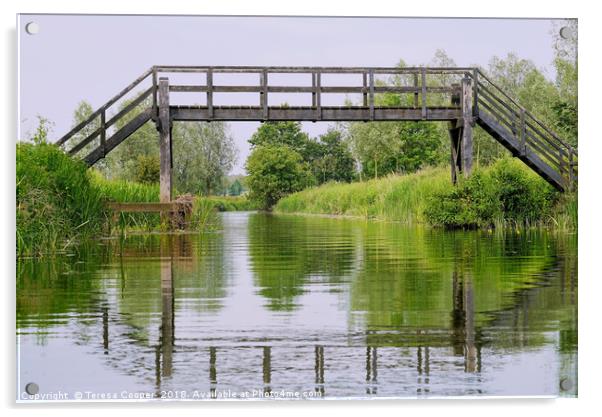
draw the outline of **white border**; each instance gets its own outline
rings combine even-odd
[[[502,0],[495,2],[476,0],[453,1],[435,0],[416,2],[365,0],[242,1],[228,0],[197,2],[183,0],[126,2],[122,0],[77,1],[71,0],[23,0],[18,2],[8,0],[0,2],[4,53],[1,67],[4,97],[0,106],[2,117],[2,191],[6,203],[2,205],[5,229],[2,252],[6,273],[4,279],[3,355],[5,372],[0,392],[4,395],[2,403],[8,415],[19,414],[54,416],[105,415],[106,409],[124,410],[133,415],[162,415],[175,412],[179,415],[219,415],[238,414],[263,416],[278,415],[305,416],[309,413],[361,415],[374,411],[379,414],[408,413],[457,415],[481,414],[506,416],[519,410],[548,416],[589,414],[590,407],[596,410],[596,400],[600,395],[600,362],[597,358],[600,342],[598,316],[600,302],[595,298],[600,292],[600,278],[593,263],[598,255],[597,237],[601,235],[599,216],[600,188],[598,181],[602,155],[602,138],[595,125],[600,118],[596,101],[600,101],[600,44],[602,23],[595,2],[561,1],[529,2],[522,0]],[[16,64],[17,60],[15,17],[17,12],[26,13],[185,14],[285,15],[410,16],[474,17],[485,16],[508,17],[579,17],[580,89],[580,198],[579,275],[580,279],[579,320],[579,400],[520,399],[476,401],[472,400],[409,401],[405,400],[369,401],[240,402],[156,404],[63,404],[15,405],[15,345],[14,164],[14,145],[17,134],[16,94],[18,85]]]

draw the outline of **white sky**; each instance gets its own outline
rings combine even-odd
[[[486,65],[494,55],[503,56],[510,52],[531,60],[551,77],[553,71],[552,24],[550,20],[520,19],[335,18],[265,17],[137,16],[21,15],[19,23],[20,107],[21,138],[36,125],[35,116],[39,114],[55,123],[53,139],[60,137],[71,128],[74,108],[83,98],[97,108],[153,65],[232,65],[393,66],[402,58],[410,65],[428,64],[437,49],[444,49],[459,66]],[[260,124],[253,122],[229,123],[239,151],[239,160],[232,173],[242,173],[244,163],[249,151],[247,140]],[[304,128],[312,137],[326,131],[327,123],[303,123]],[[38,23],[41,31],[35,35],[25,34],[24,27],[30,21]]]

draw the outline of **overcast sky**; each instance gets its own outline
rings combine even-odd
[[[549,76],[553,75],[552,21],[548,20],[514,19],[419,19],[397,18],[311,18],[160,16],[99,16],[21,15],[19,23],[20,102],[21,138],[35,127],[35,116],[39,114],[55,123],[53,139],[60,137],[72,126],[73,110],[83,98],[97,108],[153,65],[230,65],[393,66],[401,59],[412,65],[428,64],[437,49],[444,49],[459,66],[486,65],[493,55],[503,56],[510,52],[531,60]],[[244,162],[249,151],[247,140],[260,124],[253,122],[229,123],[239,151],[239,160],[232,173],[242,173]],[[304,129],[313,136],[325,132],[328,123],[303,123]],[[23,28],[31,20],[39,24],[39,34],[27,35]]]

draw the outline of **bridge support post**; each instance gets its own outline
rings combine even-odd
[[[451,149],[451,179],[454,186],[457,182],[457,178],[459,174],[463,171],[462,166],[462,150],[461,146],[462,142],[462,127],[457,125],[461,122],[459,121],[453,121],[449,123],[449,130]]]
[[[462,111],[462,142],[461,146],[462,150],[461,154],[463,172],[465,177],[469,177],[472,171],[473,159],[473,94],[472,81],[470,77],[466,76],[462,79],[462,101],[461,105]]]
[[[172,190],[172,168],[173,164],[172,153],[172,125],[170,113],[169,98],[169,83],[168,78],[162,77],[159,80],[159,89],[158,104],[159,116],[157,124],[157,128],[159,132],[160,158],[160,202],[164,203],[171,202],[173,197]],[[163,213],[162,217],[164,221],[168,221],[170,217],[168,213]]]

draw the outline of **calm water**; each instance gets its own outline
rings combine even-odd
[[[542,233],[501,236],[485,232],[445,232],[380,223],[311,217],[277,216],[255,213],[224,213],[215,232],[204,235],[130,236],[123,242],[105,240],[90,252],[43,262],[19,261],[17,283],[18,399],[28,399],[23,387],[32,381],[39,386],[38,398],[61,399],[112,397],[147,396],[170,398],[278,397],[329,398],[531,395],[577,395],[577,237]]]

